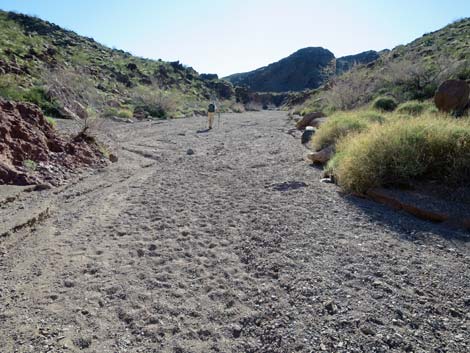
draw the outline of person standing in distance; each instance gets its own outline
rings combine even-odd
[[[214,102],[211,102],[208,107],[208,129],[211,130],[212,128],[212,124],[214,120],[214,116],[216,111],[216,106]]]

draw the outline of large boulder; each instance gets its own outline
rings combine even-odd
[[[464,111],[469,106],[470,98],[470,88],[466,81],[462,80],[447,80],[440,85],[435,94],[434,99],[435,104],[438,109],[445,112],[453,112],[460,113]]]
[[[54,128],[49,124],[38,107],[32,104],[24,103],[17,103],[0,100],[0,184],[13,184],[22,185],[38,183],[45,181],[54,182],[53,171],[59,173],[85,165],[97,164],[101,161],[102,155],[97,146],[82,139],[69,141],[58,134]]]
[[[302,119],[297,122],[296,126],[298,130],[304,130],[307,126],[318,127],[319,124],[315,124],[313,120],[325,117],[325,115],[321,112],[314,112],[312,113],[306,114],[306,115],[302,117]]]

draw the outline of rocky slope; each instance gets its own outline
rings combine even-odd
[[[0,184],[13,184],[20,185],[35,184],[47,182],[58,184],[63,177],[70,171],[82,166],[97,165],[103,163],[103,155],[98,146],[93,139],[83,134],[77,136],[71,140],[61,137],[45,118],[40,110],[34,104],[18,103],[0,100]]]
[[[336,59],[333,53],[326,49],[319,47],[310,47],[301,49],[289,56],[279,61],[253,71],[244,73],[234,74],[224,78],[236,85],[247,86],[250,90],[265,92],[275,92],[298,91],[316,88],[322,85],[333,75],[342,73],[350,69],[356,64],[366,64],[375,60],[380,56],[376,51],[369,51]]]
[[[46,114],[54,116],[67,116],[77,112],[77,103],[88,108],[108,115],[131,116],[136,108],[146,108],[148,115],[162,115],[166,112],[173,115],[181,115],[205,106],[205,101],[213,95],[221,99],[230,99],[234,92],[230,84],[215,77],[202,77],[193,69],[178,62],[168,62],[144,59],[123,51],[108,48],[98,43],[91,38],[84,37],[41,19],[15,13],[0,11],[0,97],[37,103]],[[146,100],[162,102],[161,107],[145,107]],[[153,92],[157,92],[156,97],[152,97]]]
[[[309,110],[336,109],[350,109],[366,104],[378,96],[386,94],[392,96],[399,101],[431,99],[440,84],[447,79],[455,79],[470,80],[470,18],[465,18],[454,22],[436,31],[428,33],[405,45],[400,45],[389,51],[382,51],[380,57],[367,65],[360,65],[333,78],[329,85],[323,89],[310,92],[310,99],[306,105]]]

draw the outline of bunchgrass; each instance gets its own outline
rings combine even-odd
[[[433,112],[437,111],[437,110],[432,102],[428,101],[418,101],[414,100],[416,101],[411,101],[405,102],[401,104],[397,107],[396,112],[400,114],[408,114],[414,116],[418,116],[426,112]]]
[[[334,114],[326,120],[326,121],[315,134],[312,139],[312,146],[318,150],[334,144],[341,138],[351,133],[357,133],[366,130],[373,124],[381,124],[386,120],[385,115],[375,111],[365,110],[356,110],[358,111],[340,112]]]
[[[372,102],[372,108],[381,111],[387,112],[391,112],[395,110],[397,106],[397,102],[396,101],[393,97],[386,96],[382,96],[377,98]]]
[[[373,125],[363,132],[345,136],[338,142],[336,147],[337,153],[327,166],[328,172],[334,175],[340,186],[348,191],[357,192],[366,192],[369,188],[392,185],[406,184],[414,180],[431,180],[452,185],[462,185],[470,183],[470,118],[458,119],[448,116],[428,113],[416,118],[392,118],[382,125]]]

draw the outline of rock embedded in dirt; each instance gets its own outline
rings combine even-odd
[[[112,154],[109,154],[109,160],[113,163],[119,162],[118,161],[118,156],[114,154],[110,153]]]
[[[188,155],[193,155],[194,154],[194,150],[190,148],[186,151],[187,156]]]
[[[71,288],[75,286],[75,283],[72,281],[67,279],[67,280],[64,281],[64,286],[67,288]]]
[[[302,119],[297,122],[296,126],[298,130],[303,130],[308,126],[316,127],[313,125],[311,125],[314,120],[319,118],[323,118],[326,116],[321,112],[312,112],[314,113],[310,113],[302,117]]]
[[[317,152],[313,152],[308,154],[307,159],[314,163],[324,164],[328,162],[332,156],[333,152],[333,146],[329,146]]]
[[[311,139],[315,132],[315,130],[313,127],[309,126],[308,125],[302,134],[301,139],[301,143],[304,145],[308,144],[311,140]]]
[[[338,308],[336,304],[332,301],[330,301],[325,304],[325,308],[330,315],[333,315],[337,313],[338,312]]]
[[[461,113],[469,107],[470,101],[470,87],[465,80],[447,80],[442,83],[437,90],[434,97],[434,101],[438,109],[445,112],[452,112]]]
[[[61,179],[66,171],[87,165],[99,165],[102,155],[96,143],[81,139],[67,140],[61,136],[57,132],[47,121],[38,107],[32,104],[24,103],[17,103],[0,99],[0,183],[20,185],[37,184],[45,184],[47,180]]]

